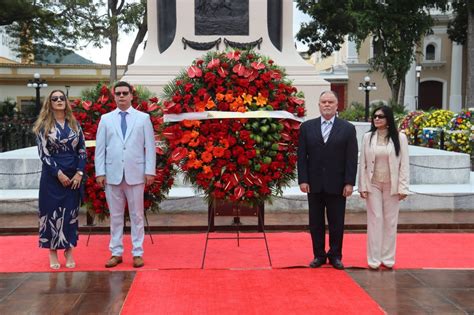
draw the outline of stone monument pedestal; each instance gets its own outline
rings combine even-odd
[[[208,4],[207,11],[203,13],[209,14],[210,19],[214,18],[211,6],[218,2],[232,6],[246,1],[232,1],[198,0],[194,1],[182,0],[158,0],[147,2],[148,18],[148,38],[145,51],[139,60],[129,66],[122,79],[131,83],[141,85],[160,95],[164,87],[195,59],[200,57],[210,50],[226,50],[225,41],[244,44],[259,41],[259,45],[255,47],[256,51],[273,59],[277,65],[285,68],[287,74],[297,88],[305,94],[307,117],[312,118],[319,116],[317,101],[322,91],[330,89],[330,84],[318,76],[314,67],[303,60],[296,50],[293,35],[293,9],[292,0],[248,0],[248,22],[248,29],[222,30],[222,34],[201,35],[206,30],[196,28],[196,14],[201,10],[199,5]],[[201,50],[192,48],[189,44],[185,44],[182,40],[202,44],[211,43],[220,39],[220,44]],[[230,13],[224,8],[215,7],[215,15]],[[215,33],[216,29],[208,32]],[[227,33],[238,33],[232,35]]]

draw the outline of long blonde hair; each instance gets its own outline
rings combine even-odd
[[[51,130],[55,124],[55,119],[54,114],[52,109],[51,98],[52,94],[58,92],[62,93],[65,99],[65,118],[68,122],[71,129],[72,129],[77,133],[79,130],[77,121],[73,114],[69,101],[65,94],[62,90],[53,90],[48,96],[45,100],[42,107],[38,117],[34,124],[33,128],[33,132],[37,135],[42,131],[46,136]]]

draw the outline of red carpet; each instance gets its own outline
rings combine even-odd
[[[148,314],[384,314],[377,304],[346,273],[332,269],[317,270],[301,269],[292,270],[186,270],[150,271],[137,273],[122,310],[121,315]]]
[[[396,268],[474,268],[474,233],[445,234],[441,233],[399,234]],[[155,245],[151,244],[149,236],[145,237],[145,267],[141,270],[167,269],[200,268],[206,234],[198,234],[162,234],[154,235]],[[242,240],[239,248],[234,240],[214,240],[209,242],[206,264],[206,269],[252,269],[269,267],[265,247],[263,240]],[[0,240],[0,272],[41,272],[50,271],[48,263],[48,251],[37,247],[38,241],[36,236],[2,236]],[[266,233],[274,268],[297,266],[307,266],[312,257],[310,235],[302,232],[290,233]],[[105,270],[104,264],[110,255],[108,248],[109,235],[92,235],[89,247],[85,246],[87,236],[82,236],[75,251],[75,255],[77,266],[76,271],[88,271]],[[346,234],[344,240],[343,261],[346,266],[366,267],[366,234]],[[133,270],[130,251],[130,239],[128,235],[125,239],[124,263],[113,270]],[[62,264],[65,258],[60,257]],[[65,271],[64,267],[58,271]]]

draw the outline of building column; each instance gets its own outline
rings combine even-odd
[[[416,60],[413,60],[413,61],[405,77],[405,94],[404,98],[403,103],[405,107],[408,111],[415,111],[416,109],[416,99],[418,96],[418,84],[416,76]]]
[[[457,112],[461,111],[462,107],[462,66],[463,62],[462,57],[463,56],[462,51],[463,46],[454,42],[452,44],[451,71],[450,86],[450,92],[448,109],[452,111]]]
[[[356,44],[353,40],[349,40],[347,37],[347,63],[354,64],[360,63],[359,62],[358,57],[358,53]]]

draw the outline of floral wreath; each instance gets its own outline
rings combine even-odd
[[[172,160],[178,163],[186,178],[199,189],[203,191],[208,200],[219,199],[258,204],[271,199],[272,194],[281,194],[283,188],[295,179],[296,153],[300,121],[305,112],[303,97],[286,77],[284,70],[274,64],[273,60],[252,51],[236,51],[226,52],[210,52],[201,58],[195,60],[190,67],[175,78],[164,90],[163,104],[165,113],[165,122],[167,116],[187,117],[166,126],[163,132],[172,153]],[[214,119],[207,119],[211,112],[218,117]]]
[[[398,128],[402,131],[404,131],[408,138],[410,144],[414,144],[415,142],[415,136],[417,136],[417,133],[421,132],[421,130],[419,130],[421,124],[423,120],[422,120],[425,114],[423,111],[415,111],[408,113],[401,121]]]
[[[445,139],[445,146],[448,151],[463,152],[468,154],[472,152],[472,139],[471,130],[473,126],[471,122],[472,118],[472,113],[469,111],[461,111],[453,116],[453,117],[447,126],[448,130],[446,132]]]
[[[98,94],[97,101],[84,100],[78,99],[74,101],[72,105],[75,116],[82,128],[85,136],[86,142],[89,140],[95,140],[98,126],[101,116],[116,109],[116,105],[110,88],[105,85],[99,86],[92,94]],[[156,174],[154,184],[145,188],[144,205],[144,210],[158,210],[158,204],[165,198],[173,183],[173,179],[176,172],[175,168],[171,165],[170,152],[167,147],[161,145],[156,148],[157,159],[156,160]],[[84,202],[89,212],[93,215],[97,215],[101,221],[109,215],[109,210],[106,202],[105,193],[97,184],[95,180],[95,169],[94,164],[95,150],[95,146],[87,146],[88,160],[85,169],[85,187]],[[150,114],[151,121],[155,132],[155,140],[159,143],[163,140],[162,136],[163,122],[163,111],[159,103],[157,98],[150,98],[149,101],[141,100],[139,91],[133,87],[132,95],[133,94],[132,106],[136,109]]]

